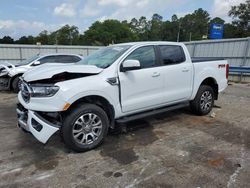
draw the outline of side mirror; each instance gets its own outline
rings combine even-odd
[[[31,65],[36,66],[41,64],[41,62],[40,61],[36,61]]]
[[[141,68],[140,62],[137,60],[125,60],[122,64],[121,68],[121,72],[124,72],[132,70],[137,70]]]

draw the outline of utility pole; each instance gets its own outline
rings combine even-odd
[[[177,42],[179,42],[180,36],[181,23],[180,21],[179,24],[179,25],[177,37]]]
[[[55,43],[56,41],[56,45],[58,45],[58,33],[56,31],[56,36],[55,41],[56,39]]]
[[[210,25],[208,23],[207,28],[207,39],[209,39],[209,27]]]
[[[190,32],[189,39],[189,41],[192,41],[192,32]]]
[[[71,30],[69,34],[70,34],[69,38],[70,36],[70,45],[72,45],[73,41],[72,43],[73,38]]]

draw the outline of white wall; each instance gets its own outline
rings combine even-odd
[[[39,45],[41,46],[33,45],[20,45],[4,44],[0,44],[0,62],[7,61],[14,64],[19,62],[24,59],[26,59],[38,54],[59,53],[67,53],[78,54],[84,56],[86,56],[99,49],[101,47],[93,46],[66,46],[46,45]]]

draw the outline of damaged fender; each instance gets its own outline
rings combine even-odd
[[[9,63],[4,63],[6,64],[0,64],[0,70],[2,68],[6,70],[3,74],[1,70],[0,72],[0,76],[7,75],[7,74],[11,74],[12,73],[12,69],[15,69],[15,66],[14,65]]]

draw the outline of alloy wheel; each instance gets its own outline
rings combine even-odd
[[[75,122],[72,129],[72,135],[74,140],[78,143],[82,145],[89,145],[91,144],[98,139],[102,131],[103,126],[102,123],[101,119],[97,114],[91,113],[87,113],[82,115],[75,121]]]

